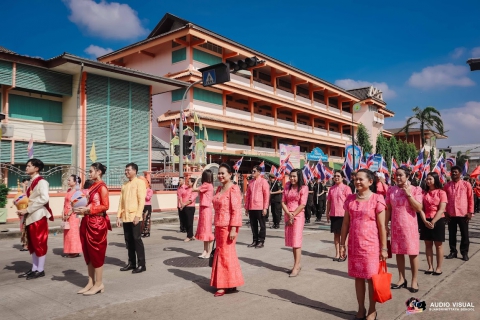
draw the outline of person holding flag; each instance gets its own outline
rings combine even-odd
[[[271,228],[278,229],[279,227],[282,211],[281,203],[282,199],[283,188],[282,184],[273,173],[269,173],[270,187],[270,209],[272,213],[273,224]]]
[[[326,185],[323,184],[320,176],[318,176],[317,179],[316,183],[314,185],[314,201],[316,212],[316,218],[315,222],[320,222],[321,218],[324,213],[326,204],[326,199],[327,191]]]
[[[245,213],[249,218],[253,236],[253,242],[247,247],[263,248],[266,235],[266,223],[265,218],[270,201],[270,190],[268,181],[261,176],[261,169],[259,165],[253,167],[252,173],[253,179],[248,185],[245,203]]]
[[[331,233],[334,233],[335,256],[332,261],[342,262],[346,260],[346,256],[342,258],[340,256],[340,243],[341,241],[345,242],[345,239],[341,239],[341,231],[345,212],[344,205],[345,201],[348,196],[352,194],[351,190],[347,185],[343,184],[343,180],[345,176],[343,172],[344,171],[336,170],[333,176],[335,185],[331,187],[328,193],[327,198],[327,204],[326,208],[327,222],[331,222]]]
[[[307,204],[305,208],[305,224],[309,224],[314,206],[314,189],[312,180],[313,178],[313,174],[308,164],[304,165],[303,173],[305,184],[307,185],[308,189],[308,193]]]
[[[233,169],[235,170],[235,174],[237,173],[242,163],[243,159],[243,157],[240,159],[234,164]]]

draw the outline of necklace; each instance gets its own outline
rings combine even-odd
[[[356,195],[358,199],[364,199],[368,197],[369,195],[370,194],[363,195],[361,196],[357,191]]]

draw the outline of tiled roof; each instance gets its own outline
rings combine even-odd
[[[16,54],[15,52],[8,49],[4,47],[0,46],[0,52],[10,53],[12,54]]]
[[[471,71],[475,71],[480,70],[480,58],[473,58],[468,60],[467,59],[467,64],[469,64],[471,69]]]
[[[169,144],[161,139],[153,135],[152,136],[152,151],[151,149],[152,157],[152,161],[157,162],[162,162],[168,155],[169,157]]]
[[[371,86],[367,87],[353,89],[347,90],[347,91],[361,100],[365,100],[370,98],[374,100],[383,104],[387,104],[383,100],[369,95],[371,88]]]

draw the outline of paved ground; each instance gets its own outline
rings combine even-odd
[[[120,228],[109,233],[104,279],[106,292],[89,298],[75,294],[87,281],[83,258],[70,259],[62,258],[62,235],[50,235],[45,277],[29,282],[16,276],[30,268],[30,255],[19,251],[18,239],[0,239],[0,319],[116,319],[216,319],[220,318],[237,319],[255,318],[264,319],[352,319],[357,307],[353,280],[347,275],[347,263],[332,262],[332,237],[325,225],[309,225],[304,231],[303,268],[298,278],[289,278],[285,271],[292,266],[293,257],[290,250],[284,247],[284,229],[267,231],[268,238],[264,249],[250,249],[245,246],[251,242],[251,232],[245,227],[241,229],[237,248],[246,284],[237,293],[217,298],[213,297],[214,289],[209,286],[210,270],[207,261],[196,258],[203,247],[200,241],[183,243],[184,234],[177,233],[177,223],[154,224],[151,237],[145,240],[148,272],[136,275],[118,270],[125,262],[127,254]],[[474,223],[471,228],[472,242],[470,252],[471,259],[468,263],[458,259],[445,261],[444,274],[438,277],[424,275],[422,271],[419,279],[420,291],[414,295],[405,289],[393,291],[393,299],[384,304],[378,306],[378,319],[479,319],[480,315],[480,299],[478,292],[480,273],[480,224]],[[451,311],[437,312],[428,310],[432,302],[450,302],[450,307],[456,301],[473,303],[475,311]],[[406,316],[404,303],[411,295],[427,302],[427,311],[421,314]],[[389,267],[395,281],[397,276],[394,261],[389,259]],[[426,266],[422,247],[421,270]]]

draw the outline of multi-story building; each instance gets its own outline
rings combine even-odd
[[[394,135],[397,139],[411,143],[414,143],[417,149],[420,150],[422,146],[421,132],[419,128],[411,128],[408,133],[408,137],[402,128],[395,128],[393,129],[386,129]],[[438,156],[437,139],[445,139],[449,138],[445,135],[440,134],[429,129],[425,128],[424,131],[424,136],[425,142],[424,147],[427,154],[429,154],[432,149],[434,150],[434,157],[437,158]]]
[[[104,180],[110,188],[119,188],[121,184],[125,165],[129,162],[136,162],[142,172],[150,170],[151,158],[151,96],[184,87],[186,83],[173,79],[169,79],[66,54],[47,60],[20,55],[0,47],[0,108],[6,117],[1,124],[2,134],[0,148],[1,176],[3,182],[15,190],[18,180],[25,177],[25,165],[29,158],[27,146],[33,140],[33,156],[40,159],[46,164],[44,174],[53,192],[65,190],[65,181],[69,174],[75,173],[85,177],[85,173],[91,163],[90,154],[95,143],[96,159],[107,166],[109,170]],[[63,204],[63,195],[59,193],[52,196],[52,206],[55,215],[59,215]],[[9,218],[17,217],[9,204]],[[113,201],[113,210],[118,201]]]
[[[246,155],[258,162],[262,159],[275,163],[279,162],[279,144],[299,145],[302,153],[310,151],[317,146],[334,161],[341,162],[345,147],[352,139],[352,132],[361,121],[370,132],[374,144],[377,133],[383,131],[384,118],[394,116],[393,112],[388,110],[380,92],[373,87],[346,90],[315,76],[199,26],[167,13],[146,39],[100,57],[100,61],[192,83],[202,78],[198,69],[217,63],[242,60],[248,57],[255,56],[262,62],[247,71],[231,74],[231,81],[211,87],[195,86],[187,96],[185,103],[187,123],[193,127],[195,113],[208,131],[207,156],[208,161],[223,161],[231,157],[238,159],[240,155]],[[170,141],[169,127],[173,120],[178,120],[184,88],[153,97],[153,108],[158,128],[153,128],[153,134],[165,141]],[[352,119],[353,105],[362,100],[362,108],[355,111]],[[200,131],[197,138],[204,139],[204,132]]]

